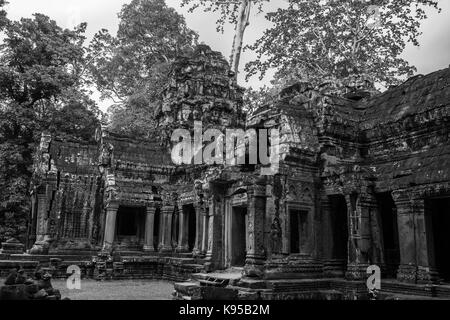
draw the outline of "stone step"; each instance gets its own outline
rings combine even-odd
[[[143,256],[145,253],[141,251],[125,250],[118,250],[117,253],[121,256]]]
[[[89,255],[36,255],[22,254],[18,254],[16,255],[11,255],[9,259],[12,260],[24,260],[33,261],[46,262],[50,262],[50,259],[60,259],[63,261],[67,260],[74,261],[90,261],[93,257]]]
[[[36,261],[16,260],[0,260],[0,269],[4,269],[21,268],[19,267],[28,268],[34,268],[38,266],[40,262]]]
[[[227,279],[223,279],[219,280],[214,278],[207,278],[207,279],[199,281],[201,285],[202,286],[206,286],[221,287],[225,287],[229,284],[229,280]]]

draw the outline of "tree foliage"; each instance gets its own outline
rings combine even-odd
[[[181,6],[190,6],[188,11],[193,12],[202,6],[205,12],[214,12],[219,14],[216,24],[217,31],[223,33],[225,24],[229,23],[230,24],[235,25],[235,33],[232,50],[231,48],[230,64],[231,68],[235,73],[237,75],[239,71],[240,57],[243,49],[244,35],[246,30],[250,23],[250,15],[253,5],[257,8],[258,12],[262,12],[264,3],[270,2],[267,0],[225,0],[221,1],[207,0],[182,0]]]
[[[99,113],[95,104],[84,89],[86,72],[85,51],[83,47],[85,23],[73,30],[63,29],[47,16],[37,13],[30,20],[24,18],[19,21],[7,21],[4,29],[5,37],[0,46],[0,213],[0,241],[13,236],[23,239],[29,208],[29,186],[32,173],[33,154],[42,131],[56,132],[91,140],[98,125],[97,117]]]
[[[96,34],[90,46],[90,59],[92,63],[92,73],[96,84],[103,98],[111,99],[116,103],[111,109],[111,128],[115,131],[132,134],[147,135],[152,123],[152,116],[154,107],[161,99],[161,90],[167,80],[168,69],[172,61],[185,49],[196,45],[198,35],[187,27],[184,18],[173,9],[168,7],[163,0],[134,0],[124,6],[119,14],[120,21],[119,28],[116,36],[111,36],[107,30],[102,30]]]
[[[306,80],[316,83],[330,78],[336,81],[363,76],[372,82],[386,86],[398,84],[400,77],[411,76],[416,69],[399,56],[409,41],[417,46],[420,33],[420,22],[427,18],[425,8],[430,7],[438,8],[437,1],[419,0],[320,0],[289,0],[289,7],[266,14],[266,18],[274,24],[250,48],[256,51],[258,59],[246,65],[247,77],[260,73],[262,78],[268,69],[273,68],[278,69],[277,79],[288,77]]]
[[[193,12],[202,7],[205,13],[212,12],[218,14],[218,18],[216,21],[216,28],[218,32],[223,32],[225,24],[230,24],[234,25],[238,24],[240,7],[242,3],[242,0],[225,0],[221,1],[209,0],[181,0],[181,6],[189,6],[189,12]],[[265,2],[269,2],[271,0],[251,0],[252,4],[261,12],[263,8]]]
[[[0,0],[0,32],[6,24],[7,23],[6,12],[3,8],[7,3],[5,0]]]

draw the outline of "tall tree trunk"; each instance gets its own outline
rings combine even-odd
[[[241,3],[239,11],[235,34],[231,56],[230,61],[230,65],[235,74],[236,79],[238,73],[241,54],[242,50],[244,33],[246,28],[249,24],[249,17],[251,9],[251,0],[241,0]]]

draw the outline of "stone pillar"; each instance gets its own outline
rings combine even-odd
[[[178,243],[179,235],[176,234],[179,233],[179,214],[180,216],[179,210],[177,205],[176,205],[172,214],[171,219],[171,245],[173,250],[176,250],[177,246],[178,248]]]
[[[392,194],[397,210],[398,232],[399,236],[400,258],[400,263],[397,275],[397,279],[401,281],[411,282],[416,283],[417,271],[415,252],[416,251],[415,244],[414,220],[411,201],[410,197],[406,193],[394,191]]]
[[[219,268],[223,266],[224,249],[223,236],[223,230],[224,212],[224,200],[218,197],[212,197],[210,204],[209,210],[209,214],[208,245],[207,249],[205,269],[215,269]]]
[[[188,236],[189,224],[188,213],[186,212],[186,208],[187,207],[183,206],[179,213],[179,231],[178,246],[176,250],[177,252],[186,253],[189,251]]]
[[[320,211],[322,223],[322,254],[324,260],[329,260],[333,259],[333,233],[331,215],[331,204],[329,198],[325,195],[320,196]]]
[[[345,196],[347,205],[349,220],[349,247],[348,263],[346,275],[348,279],[354,280],[367,279],[367,274],[366,272],[369,265],[369,252],[371,248],[370,219],[369,221],[370,210],[373,210],[374,203],[372,198],[368,193],[360,194],[352,193]]]
[[[198,257],[202,257],[203,234],[203,228],[205,212],[206,209],[204,203],[197,203],[196,205],[195,203],[196,219],[196,233],[195,246],[193,251],[193,255]]]
[[[248,224],[247,228],[248,232],[247,253],[245,266],[244,269],[244,275],[250,277],[263,277],[264,273],[264,264],[266,257],[264,246],[264,221],[266,205],[266,186],[265,179],[261,179],[252,186],[249,187],[247,191],[248,201]]]
[[[37,239],[42,239],[43,241],[44,236],[47,235],[47,222],[48,218],[47,205],[47,194],[43,193],[45,194],[38,194],[37,197],[38,201],[37,218],[37,235],[36,233]]]
[[[150,253],[155,252],[154,243],[154,223],[156,208],[154,204],[152,204],[146,207],[146,217],[145,232],[145,236],[144,251],[148,253]]]
[[[203,219],[202,226],[202,255],[206,255],[206,254],[208,250],[208,237],[209,229],[210,209],[211,201],[208,200],[208,206],[203,210],[203,214],[204,214],[202,218]]]
[[[434,249],[433,251],[434,243],[431,225],[431,216],[425,212],[425,200],[422,198],[414,198],[412,201],[412,206],[414,218],[416,248],[417,266],[417,282],[426,284],[435,282],[439,277],[437,270],[435,269],[434,254]]]
[[[26,248],[30,248],[35,242],[37,238],[37,227],[36,229],[37,223],[37,217],[38,213],[37,206],[37,195],[33,194],[31,198],[31,218],[27,236]]]
[[[208,222],[208,233],[206,259],[207,261],[211,261],[213,256],[213,251],[214,231],[214,212],[215,208],[213,199],[211,199],[209,208],[208,213],[209,217]]]
[[[161,230],[161,241],[159,247],[159,251],[164,252],[172,252],[173,250],[171,243],[172,237],[172,216],[175,209],[175,206],[172,204],[164,204],[161,210],[161,217],[162,221]]]
[[[111,203],[107,205],[106,210],[106,219],[104,235],[104,239],[103,250],[111,250],[114,242],[116,230],[116,226],[117,214],[119,206],[118,203]]]
[[[437,273],[432,267],[432,256],[429,251],[433,246],[431,235],[427,232],[427,228],[424,199],[417,197],[412,190],[399,190],[392,193],[393,198],[397,208],[397,213],[399,236],[400,258],[400,263],[396,278],[400,281],[415,283],[430,283],[437,279]]]
[[[48,200],[47,193],[37,193],[37,198],[38,204],[37,202],[36,233],[36,241],[30,251],[31,254],[48,254],[50,237],[48,233]]]
[[[371,265],[377,265],[382,268],[384,265],[384,247],[380,225],[381,220],[376,197],[374,193],[369,190],[361,194],[359,204],[361,207],[361,219],[362,226],[361,226],[363,254],[365,255],[365,261]]]
[[[91,210],[87,201],[83,207],[82,212],[80,219],[80,237],[85,238],[87,238],[88,234],[87,235],[88,223],[89,214]]]

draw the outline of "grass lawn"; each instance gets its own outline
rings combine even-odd
[[[149,280],[98,281],[87,279],[81,279],[81,290],[69,290],[67,289],[65,280],[53,279],[52,284],[54,288],[60,290],[62,298],[68,297],[72,300],[170,300],[173,289],[173,283],[167,281]]]

